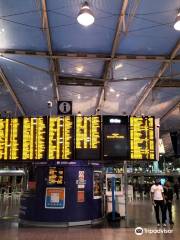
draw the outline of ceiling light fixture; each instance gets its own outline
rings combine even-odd
[[[121,62],[119,65],[118,63],[115,67],[115,71],[116,70],[123,67],[123,64]]]
[[[118,93],[117,92],[116,97],[119,97],[121,95]]]
[[[77,18],[78,23],[86,27],[89,26],[94,23],[95,19],[95,18],[91,9],[90,8],[88,3],[86,2],[85,1],[81,8]]]
[[[180,10],[178,10],[178,15],[177,13],[176,19],[174,24],[174,28],[176,31],[180,31]]]

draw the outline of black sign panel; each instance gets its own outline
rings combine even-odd
[[[72,101],[58,101],[58,114],[63,115],[72,115]]]
[[[104,159],[111,160],[125,160],[129,159],[129,146],[128,121],[128,117],[126,116],[104,116],[103,119],[103,151]]]
[[[149,117],[146,116],[142,117],[130,117],[130,146],[131,150],[130,157],[133,161],[133,159],[138,160],[155,160],[155,128],[154,117]]]
[[[64,168],[62,167],[49,167],[48,182],[49,185],[63,185],[64,183]]]
[[[22,144],[23,142],[22,149],[22,159],[25,160],[45,160],[47,152],[46,154],[47,145],[46,147],[47,139],[47,117],[42,117],[34,118],[30,117],[32,118],[23,118],[23,137]]]
[[[69,160],[73,159],[73,136],[74,118],[71,116],[63,116],[59,117],[50,117],[49,120],[49,131],[48,150],[48,159],[51,160]]]
[[[101,117],[99,116],[77,116],[76,119],[76,160],[100,160],[101,146]]]
[[[21,158],[21,119],[19,118],[7,118],[5,119],[0,119],[0,160],[17,160]]]

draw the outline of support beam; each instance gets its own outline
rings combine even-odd
[[[138,102],[131,114],[131,115],[135,115],[138,111],[146,99],[149,95],[149,94],[157,83],[166,70],[169,68],[170,64],[170,62],[168,63],[166,62],[162,64],[158,73],[157,76],[153,79],[151,81],[148,85],[143,92],[143,93],[139,100],[138,101]],[[176,45],[174,49],[171,54],[170,59],[174,59],[175,58],[177,54],[180,49],[180,40],[179,40]]]
[[[2,69],[0,67],[0,77],[2,80],[7,89],[8,89],[11,96],[19,110],[24,117],[26,115],[25,111],[22,106],[18,98],[12,88],[9,82]]]
[[[100,90],[99,96],[97,100],[96,111],[95,109],[96,113],[98,108],[99,109],[101,107],[101,103],[104,95],[104,101],[105,99],[105,93],[107,82],[107,80],[110,76],[110,72],[112,65],[113,59],[115,56],[116,51],[119,45],[119,41],[120,41],[121,34],[125,20],[125,15],[128,4],[128,0],[124,0],[122,4],[122,7],[120,11],[119,18],[117,23],[116,30],[113,42],[111,53],[111,60],[105,63],[104,72],[103,79],[104,77],[104,85],[103,89]]]
[[[104,86],[104,79],[102,78],[95,78],[76,76],[64,75],[60,75],[57,82],[59,86],[60,85],[67,85],[92,86],[98,87],[100,86]],[[179,88],[180,86],[180,79],[173,79],[165,77],[162,77],[160,81],[154,86],[157,87],[161,88],[166,87],[171,87]],[[145,77],[143,78],[132,78],[125,80],[124,79],[110,80],[108,81],[109,83],[114,82],[118,83],[119,82],[124,82],[139,81],[143,80],[152,79],[152,77]]]
[[[109,54],[97,53],[73,52],[55,52],[51,55],[50,56],[49,52],[43,51],[22,50],[10,49],[0,49],[0,55],[3,56],[13,55],[18,56],[28,56],[45,58],[62,59],[83,59],[108,61],[111,60],[111,56]],[[124,54],[116,54],[112,60],[113,61],[123,60],[134,61],[150,61],[157,62],[155,61],[172,62],[180,62],[180,55],[179,55],[175,58],[171,60],[169,56],[167,55],[144,55]]]
[[[164,87],[166,88],[170,87],[171,88],[175,87],[176,88],[180,88],[180,79],[174,79],[168,78],[170,79],[166,78],[166,79],[161,78],[156,84],[155,87],[159,87],[160,88]]]
[[[160,121],[161,123],[166,120],[169,115],[178,107],[180,107],[180,98],[177,100],[176,101],[173,105],[174,106],[169,107],[171,108],[169,109],[168,110],[160,119]]]
[[[55,100],[59,100],[59,94],[57,82],[57,77],[55,71],[56,73],[56,63],[52,57],[53,53],[52,49],[51,36],[49,24],[49,21],[47,13],[47,7],[46,0],[42,0],[42,18],[43,22],[42,27],[43,25],[44,30],[46,33],[48,49],[49,54],[50,58],[51,69],[52,75],[51,73],[52,77],[53,89],[55,97]]]

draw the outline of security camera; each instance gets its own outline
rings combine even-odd
[[[48,102],[47,105],[48,103],[48,108],[52,108],[52,101],[48,101]]]

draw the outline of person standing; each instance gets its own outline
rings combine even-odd
[[[165,206],[165,215],[167,219],[167,211],[169,215],[169,222],[172,226],[174,223],[172,220],[172,210],[173,194],[173,188],[172,190],[171,185],[169,181],[168,180],[165,184],[164,188],[164,192]]]
[[[174,191],[176,195],[176,199],[179,200],[179,184],[177,180],[176,181],[174,185]]]
[[[163,226],[165,227],[166,225],[165,221],[166,219],[165,214],[164,197],[164,190],[160,183],[160,181],[161,180],[157,179],[156,178],[154,186],[153,184],[151,188],[151,196],[153,207],[154,205],[156,219],[158,228],[160,225],[159,208],[161,209],[162,221]]]

